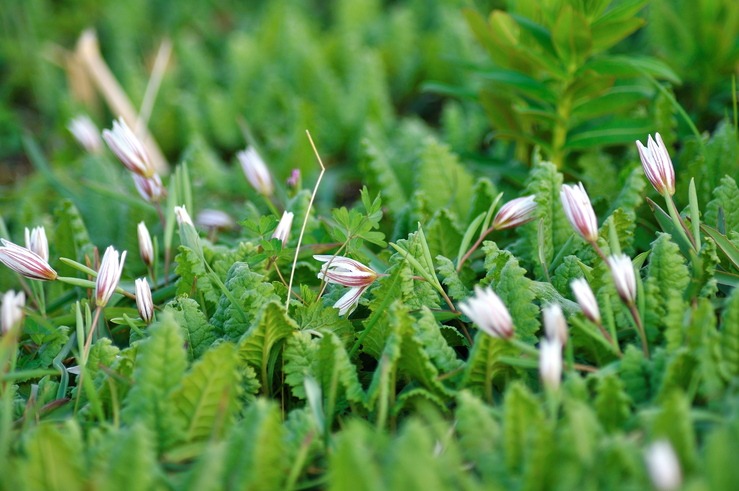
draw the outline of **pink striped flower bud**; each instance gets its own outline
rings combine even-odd
[[[566,345],[569,337],[569,334],[566,320],[559,304],[553,303],[544,307],[543,311],[543,320],[546,336],[550,340],[558,340],[562,346]]]
[[[287,242],[293,221],[294,213],[285,211],[282,216],[271,238],[276,238],[280,240],[284,246]]]
[[[121,117],[116,121],[114,121],[112,130],[103,130],[103,138],[110,149],[128,170],[142,177],[147,178],[153,177],[155,170],[151,162],[143,144]]]
[[[637,147],[644,171],[649,181],[658,193],[663,194],[673,195],[675,191],[675,175],[670,156],[659,133],[655,133],[656,141],[649,134],[647,148],[640,141],[636,141]]]
[[[498,338],[511,338],[514,333],[514,328],[512,319],[506,307],[501,300],[490,287],[482,288],[477,285],[475,287],[475,294],[459,304],[460,310],[473,322],[481,329],[489,335]]]
[[[150,286],[145,278],[139,278],[135,280],[135,287],[136,303],[139,314],[142,320],[148,324],[152,322],[154,314],[154,306]]]
[[[631,259],[627,255],[621,254],[608,257],[608,262],[617,291],[621,299],[627,304],[631,304],[635,301],[637,290],[634,269]]]
[[[131,174],[136,188],[141,197],[149,203],[159,203],[166,195],[166,191],[159,175],[154,172],[151,177],[144,177],[135,173]]]
[[[374,282],[378,275],[375,271],[359,262],[347,257],[328,255],[313,255],[314,259],[324,262],[318,274],[318,278],[329,283],[350,287],[350,290],[334,304],[334,308],[339,309],[339,315],[343,315],[354,309],[365,290]]]
[[[562,374],[562,345],[558,339],[542,339],[539,348],[540,355],[539,368],[541,380],[546,387],[551,390],[557,390],[560,385]]]
[[[519,226],[535,219],[536,204],[534,195],[513,199],[502,206],[496,215],[493,221],[493,228],[496,230],[501,230]]]
[[[153,264],[154,254],[153,245],[151,237],[145,222],[141,221],[137,227],[137,231],[140,255],[142,260],[147,266],[151,266]]]
[[[214,209],[204,209],[197,214],[195,220],[197,225],[203,228],[212,230],[215,229],[231,229],[236,225],[234,220],[230,215],[223,211]]]
[[[274,186],[271,175],[266,165],[261,157],[252,146],[244,151],[239,152],[237,156],[243,171],[249,183],[256,191],[265,196],[271,196],[274,191]]]
[[[0,330],[3,335],[18,327],[22,324],[24,313],[23,309],[25,305],[25,295],[22,291],[17,293],[11,289],[2,296],[2,304],[0,307]]]
[[[42,226],[38,226],[29,231],[29,229],[25,227],[25,236],[26,248],[37,254],[47,262],[49,258],[49,250],[48,243],[44,227]]]
[[[55,270],[51,267],[47,261],[34,252],[4,239],[0,239],[2,246],[0,249],[0,261],[8,267],[18,273],[28,278],[47,281],[55,280],[58,276]]]
[[[90,118],[85,115],[81,115],[72,119],[67,126],[68,129],[81,146],[88,152],[94,154],[98,154],[102,152],[103,146],[99,130]]]
[[[563,185],[560,194],[562,204],[566,215],[573,228],[588,242],[593,243],[597,241],[598,237],[598,229],[596,216],[589,198],[582,184],[582,182],[577,185]]]
[[[585,317],[596,324],[600,325],[601,321],[601,318],[598,305],[595,297],[587,281],[583,278],[579,278],[572,281],[570,285],[578,304],[582,310]]]
[[[126,250],[121,254],[111,246],[109,246],[105,252],[100,265],[96,282],[95,295],[95,302],[98,307],[103,307],[107,304],[117,287],[121,276],[126,254]]]

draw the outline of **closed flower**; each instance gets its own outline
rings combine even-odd
[[[121,276],[126,254],[126,250],[121,254],[110,245],[105,252],[100,265],[96,282],[95,295],[95,302],[98,307],[103,307],[107,304],[117,287]]]
[[[1,246],[0,249],[0,261],[11,269],[24,276],[31,279],[44,280],[48,281],[57,279],[57,273],[43,258],[34,252],[4,239],[0,239]]]
[[[490,287],[482,288],[476,285],[475,288],[475,294],[464,301],[460,303],[459,307],[464,314],[481,329],[491,336],[499,338],[511,338],[514,333],[513,321],[506,307],[501,300]]]
[[[112,130],[103,130],[103,138],[110,149],[128,170],[142,177],[147,178],[153,177],[155,171],[144,146],[139,139],[128,126],[122,117],[113,122],[113,126]]]
[[[515,227],[526,223],[534,219],[536,207],[535,196],[531,195],[514,199],[508,202],[502,206],[496,215],[493,221],[493,227],[496,231]]]
[[[598,229],[596,216],[589,198],[582,184],[581,182],[576,185],[563,185],[560,194],[562,204],[566,215],[573,228],[588,242],[593,243],[597,241],[598,237]]]
[[[670,156],[659,133],[655,133],[656,141],[650,134],[648,138],[648,143],[646,147],[639,141],[636,142],[637,147],[645,174],[652,185],[658,193],[663,194],[673,195],[675,191],[675,175]]]
[[[150,286],[145,278],[139,278],[135,280],[135,292],[137,309],[142,320],[144,320],[148,325],[153,320],[154,310],[154,306]]]
[[[254,148],[250,147],[244,151],[239,152],[237,156],[243,171],[249,183],[256,191],[265,196],[271,196],[274,191],[274,186],[271,175],[266,165],[261,157]]]
[[[338,284],[344,286],[350,287],[350,290],[334,304],[334,308],[339,309],[339,315],[343,315],[354,309],[364,291],[374,282],[378,275],[375,271],[359,262],[347,257],[328,255],[314,255],[313,258],[324,263],[317,276],[328,283]]]

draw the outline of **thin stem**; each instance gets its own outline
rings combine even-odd
[[[646,358],[650,358],[650,355],[646,336],[644,327],[634,302],[629,302],[628,307],[630,311],[632,317],[635,323],[636,329],[639,335],[641,341],[642,347],[643,352]]]
[[[465,254],[460,260],[455,271],[459,272],[464,264],[467,260],[477,249],[481,244],[488,234],[489,234],[495,229],[493,225],[483,232],[477,240]]]
[[[97,306],[88,334],[84,347],[83,355],[82,360],[84,366],[86,364],[93,336],[97,326],[102,308]]]
[[[664,197],[668,208],[668,212],[673,222],[683,237],[688,240],[694,250],[697,251],[697,245],[695,239],[679,213],[673,199],[669,194],[665,193]]]

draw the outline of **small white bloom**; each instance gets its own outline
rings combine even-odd
[[[44,280],[48,281],[57,279],[57,273],[44,259],[34,252],[26,248],[17,245],[5,239],[0,239],[2,246],[0,249],[0,261],[11,269],[24,276],[31,279]]]
[[[109,246],[106,250],[102,258],[96,281],[95,296],[96,305],[103,308],[108,302],[115,291],[118,285],[122,272],[126,255],[126,250],[119,257],[119,253],[113,246]]]
[[[475,287],[475,294],[459,304],[460,310],[481,329],[491,336],[499,338],[511,338],[514,333],[513,321],[506,307],[491,287],[480,288],[477,284]]]
[[[21,325],[24,315],[23,309],[25,305],[25,295],[22,291],[17,293],[11,289],[2,296],[2,304],[0,307],[0,330],[2,334],[5,334]]]
[[[154,253],[152,240],[146,224],[142,220],[137,227],[137,231],[140,255],[142,260],[147,266],[151,266],[153,262]]]
[[[651,480],[655,488],[660,491],[672,491],[678,489],[682,482],[682,474],[678,458],[671,444],[666,440],[660,440],[651,444],[646,450],[645,459],[648,472]]]
[[[121,162],[128,170],[145,178],[151,178],[154,174],[155,170],[151,162],[144,146],[138,138],[121,117],[116,121],[114,121],[112,130],[103,130],[103,138],[111,150]]]
[[[284,246],[287,242],[293,221],[294,213],[285,211],[282,216],[271,238],[276,238],[280,240]]]
[[[339,315],[343,315],[351,311],[355,307],[364,291],[374,282],[378,275],[375,271],[359,262],[344,256],[322,255],[313,255],[314,259],[324,262],[317,276],[326,282],[351,287],[349,291],[340,298],[333,306],[339,310]]]
[[[547,388],[554,390],[558,389],[561,381],[562,371],[562,346],[558,339],[545,339],[541,340],[539,349],[540,355],[539,367],[541,380]]]
[[[235,222],[231,216],[221,210],[211,209],[204,209],[197,214],[195,221],[199,226],[208,229],[229,229],[235,227]]]
[[[593,243],[597,241],[598,237],[598,229],[596,216],[589,198],[582,184],[581,182],[576,185],[563,185],[560,194],[562,204],[566,215],[573,228],[588,242]]]
[[[154,172],[151,177],[144,177],[135,173],[131,174],[136,188],[141,197],[148,202],[153,203],[159,203],[166,195],[166,191],[159,175]]]
[[[514,199],[504,204],[497,213],[493,221],[493,227],[496,231],[515,227],[526,223],[536,218],[535,216],[536,204],[534,195]]]
[[[100,131],[89,117],[85,115],[81,115],[72,119],[69,123],[67,127],[72,134],[81,146],[89,153],[98,154],[102,151],[103,145],[100,136]]]
[[[174,210],[177,221],[179,225],[189,225],[194,227],[193,222],[189,214],[186,209],[185,205],[180,206],[174,206]]]
[[[139,278],[135,280],[135,287],[136,303],[139,314],[142,320],[143,320],[148,324],[150,324],[153,318],[154,312],[154,308],[151,290],[146,278]]]
[[[244,173],[251,186],[261,194],[265,196],[271,196],[274,191],[274,186],[271,175],[266,165],[261,157],[252,146],[244,151],[237,152],[237,157],[242,167]]]
[[[636,282],[633,264],[631,260],[626,254],[609,256],[608,261],[616,289],[620,297],[625,303],[630,304],[634,302],[636,298]]]
[[[670,156],[659,133],[655,133],[656,141],[649,134],[647,148],[640,141],[636,141],[637,146],[644,171],[649,181],[658,193],[662,194],[666,193],[672,196],[675,191],[675,176],[673,167]]]
[[[586,318],[600,326],[601,318],[598,305],[595,297],[587,281],[583,278],[579,278],[572,281],[570,285],[576,299]]]
[[[569,336],[567,323],[559,304],[554,303],[546,306],[543,310],[543,320],[546,336],[550,340],[558,340],[562,346],[566,345]]]
[[[25,236],[26,248],[35,253],[44,260],[48,262],[49,256],[49,248],[44,226],[38,226],[29,231],[29,229],[25,227]]]

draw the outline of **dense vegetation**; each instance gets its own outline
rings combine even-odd
[[[739,66],[739,4],[730,0],[457,1],[305,0],[186,2],[155,0],[58,2],[30,0],[1,8],[0,53],[0,236],[27,249],[0,246],[0,293],[3,312],[0,342],[0,489],[651,489],[732,489],[739,479],[739,273],[739,144],[735,77]],[[145,142],[145,158],[112,150],[121,137],[117,131],[79,143],[67,126],[83,113],[108,130],[121,115]],[[590,303],[572,283],[582,277],[595,296]],[[558,304],[569,327],[563,331],[555,308]],[[42,270],[33,276],[18,256]],[[43,236],[48,238],[48,265],[43,259]],[[141,222],[154,240],[147,248]]]

